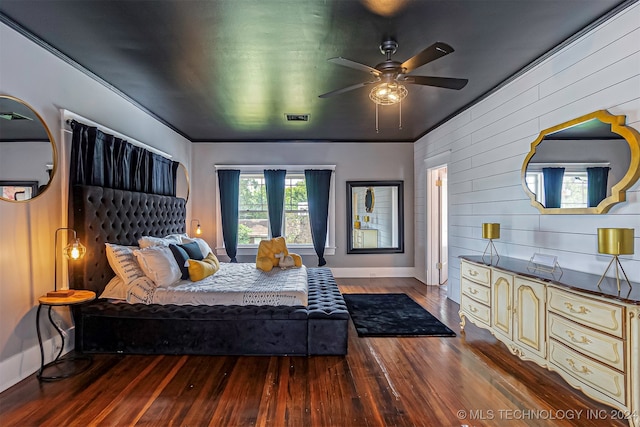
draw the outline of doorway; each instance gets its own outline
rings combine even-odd
[[[427,284],[432,285],[445,285],[448,280],[448,213],[447,208],[448,204],[447,197],[448,193],[447,178],[447,164],[427,169],[427,252],[426,257],[427,275]]]

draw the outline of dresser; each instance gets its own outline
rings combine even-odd
[[[353,229],[353,248],[378,248],[378,229],[367,228],[367,229],[362,228],[360,229]]]
[[[515,355],[558,373],[568,383],[594,399],[619,410],[632,427],[640,427],[640,283],[632,283],[632,289],[624,282],[619,293],[614,279],[604,281],[600,288],[596,287],[600,276],[570,270],[553,274],[538,269],[524,260],[502,257],[492,265],[484,262],[480,256],[461,256],[460,261],[460,318],[463,331],[467,320],[479,327],[487,329]]]

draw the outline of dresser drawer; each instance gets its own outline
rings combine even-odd
[[[463,260],[461,263],[461,275],[466,278],[475,282],[483,284],[489,286],[490,282],[490,268],[467,262]]]
[[[608,303],[573,294],[553,287],[548,287],[548,304],[549,310],[582,324],[612,335],[623,338],[623,307],[618,305]]]
[[[490,324],[490,311],[489,307],[479,303],[463,294],[461,297],[461,310],[477,321],[482,323],[489,327]]]
[[[598,362],[588,358],[575,351],[568,348],[554,340],[550,340],[550,352],[549,354],[550,362],[566,373],[575,378],[584,384],[604,394],[623,405],[626,405],[625,392],[625,383],[623,374]]]
[[[622,339],[617,338],[593,330],[585,327],[550,312],[548,320],[548,325],[549,337],[557,340],[569,347],[621,371],[625,371],[624,348],[624,343]]]
[[[473,282],[465,278],[462,278],[461,283],[461,290],[462,294],[470,297],[484,304],[490,305],[490,288],[486,286]]]

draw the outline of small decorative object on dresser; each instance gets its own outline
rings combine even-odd
[[[489,265],[479,256],[461,256],[460,273],[461,296],[459,314],[463,331],[467,319],[478,327],[487,329],[515,355],[558,373],[566,382],[595,400],[616,408],[628,420],[630,427],[640,427],[640,285],[630,289],[628,295],[622,295],[611,286],[597,286],[598,275],[565,269],[561,281],[543,270],[533,271],[526,260],[503,257],[498,264]]]

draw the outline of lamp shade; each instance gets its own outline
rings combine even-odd
[[[68,245],[63,249],[63,253],[67,259],[77,260],[83,258],[86,252],[86,247],[79,242],[79,239],[76,238],[73,242]]]
[[[634,254],[634,229],[630,228],[598,228],[598,252],[604,254],[619,255]]]
[[[486,239],[499,239],[500,237],[500,224],[498,223],[483,223],[482,226],[482,237]]]

